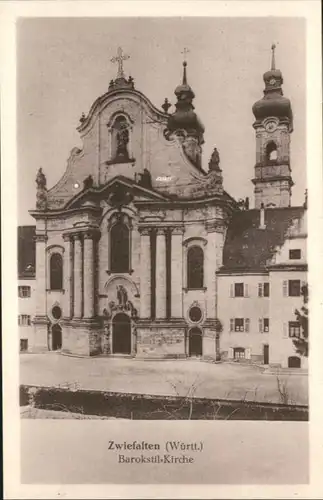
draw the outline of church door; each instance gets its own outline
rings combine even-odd
[[[62,348],[62,330],[59,324],[54,324],[52,327],[52,349],[54,350],[58,350]]]
[[[123,313],[119,313],[114,316],[112,323],[112,345],[113,353],[127,354],[131,354],[131,321],[128,315]]]
[[[268,344],[264,344],[263,349],[264,364],[267,365],[269,364],[269,346]]]
[[[196,327],[190,330],[189,335],[189,356],[201,356],[202,354],[202,333],[200,329]]]

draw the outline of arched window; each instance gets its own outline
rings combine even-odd
[[[270,161],[277,160],[278,154],[277,150],[277,146],[274,141],[271,141],[267,144],[266,149],[266,159]]]
[[[112,226],[110,233],[110,241],[111,261],[110,259],[111,267],[111,272],[129,272],[130,268],[130,238],[129,229],[127,225],[122,222],[118,222]]]
[[[61,290],[63,287],[63,265],[62,256],[58,253],[54,253],[51,255],[50,262],[50,289],[53,290]]]
[[[198,289],[203,288],[204,284],[204,256],[202,248],[198,246],[193,246],[188,249],[187,256],[187,289]]]

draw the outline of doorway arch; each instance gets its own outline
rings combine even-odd
[[[201,329],[197,327],[194,327],[190,329],[189,334],[189,356],[193,357],[196,356],[202,356],[202,333]]]
[[[292,356],[288,358],[288,368],[300,368],[301,366],[301,361],[299,357],[295,356]]]
[[[128,315],[124,313],[119,313],[114,316],[112,323],[112,349],[113,353],[124,354],[131,354],[131,321]]]
[[[62,347],[62,329],[60,325],[58,324],[54,324],[52,327],[52,350],[57,351],[55,350],[60,350]]]

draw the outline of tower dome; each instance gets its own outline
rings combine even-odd
[[[263,78],[265,85],[264,96],[253,105],[252,110],[257,122],[261,122],[268,117],[276,117],[282,120],[288,120],[291,131],[292,127],[293,118],[291,104],[289,99],[283,96],[282,83],[283,85],[283,77],[281,71],[275,67],[275,45],[272,45],[272,58],[271,69],[263,74]]]
[[[186,72],[187,62],[183,61],[183,77],[182,84],[177,86],[174,92],[177,98],[176,110],[173,114],[169,116],[167,128],[172,132],[182,129],[191,134],[198,135],[201,140],[200,144],[204,143],[203,138],[204,127],[194,110],[192,102],[195,96],[194,92],[187,82],[187,76]]]

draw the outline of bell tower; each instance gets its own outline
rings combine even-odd
[[[265,85],[264,96],[254,104],[252,110],[255,117],[254,127],[256,134],[256,153],[255,176],[252,180],[254,185],[255,203],[255,208],[260,209],[262,204],[266,207],[289,207],[291,202],[291,189],[293,185],[290,162],[290,135],[293,130],[293,118],[290,100],[284,97],[282,88],[283,80],[282,73],[275,65],[275,45],[271,45],[272,53],[271,69],[264,73],[263,77]]]

